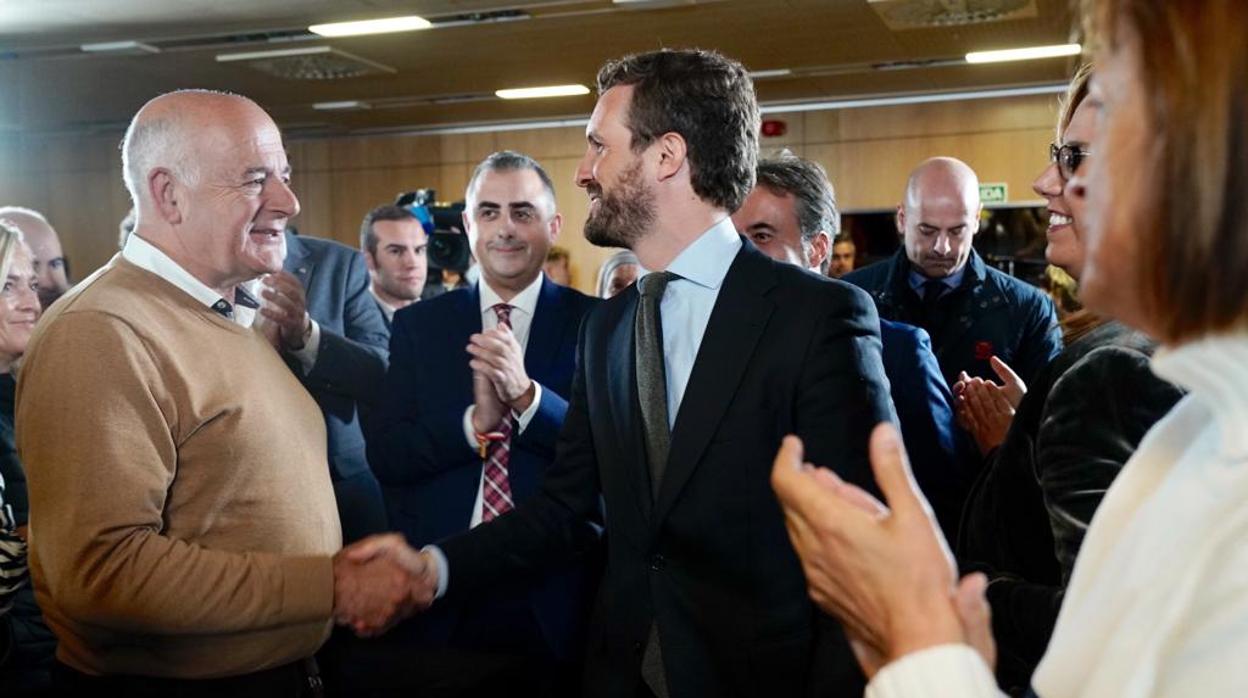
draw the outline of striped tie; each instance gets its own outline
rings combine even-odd
[[[497,440],[492,440],[486,452],[484,467],[482,521],[488,522],[504,514],[514,508],[508,473],[510,450],[510,438],[514,428],[514,420],[509,412],[496,429],[498,436]],[[511,328],[510,319],[511,306],[501,303],[493,306],[500,326]]]

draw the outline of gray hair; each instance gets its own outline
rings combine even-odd
[[[826,233],[830,241],[836,239],[840,232],[840,215],[837,207],[834,189],[828,178],[826,171],[819,163],[805,159],[784,151],[774,158],[760,160],[757,170],[757,184],[777,194],[792,194],[796,201],[796,209],[804,252],[809,255],[811,243],[820,231]],[[830,255],[822,263],[822,271],[826,273]]]
[[[631,264],[641,267],[640,261],[631,250],[620,250],[611,255],[600,267],[597,280],[597,298],[605,298],[614,271],[619,267]]]
[[[50,227],[50,224],[46,217],[40,212],[29,208],[18,206],[4,206],[0,208],[0,221],[9,222],[9,217],[13,215],[24,215],[35,219]],[[10,226],[16,228],[15,224]]]
[[[188,137],[186,121],[176,116],[169,116],[140,118],[149,105],[158,100],[174,95],[186,95],[191,94],[236,97],[243,98],[228,92],[202,89],[183,89],[163,94],[151,100],[138,111],[130,123],[120,146],[123,179],[137,214],[141,212],[141,203],[146,179],[151,170],[160,167],[168,168],[182,183],[193,186],[198,182],[200,172],[190,147],[192,139]]]
[[[532,157],[515,151],[503,150],[491,154],[478,164],[472,174],[466,188],[465,200],[470,211],[475,199],[473,192],[478,181],[483,174],[488,171],[499,172],[508,172],[522,170],[530,170],[535,172],[538,176],[549,197],[550,205],[547,215],[554,215],[556,208],[556,198],[553,182],[543,167]]]

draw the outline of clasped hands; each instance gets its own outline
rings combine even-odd
[[[783,507],[788,533],[802,564],[811,597],[821,609],[842,621],[858,662],[869,677],[886,664],[912,652],[943,644],[964,643],[978,651],[990,668],[995,664],[995,647],[991,633],[989,608],[985,599],[986,577],[977,572],[959,580],[951,555],[927,503],[914,480],[897,430],[890,424],[880,424],[870,436],[870,458],[874,474],[887,503],[881,503],[864,490],[841,479],[831,471],[804,462],[802,443],[796,436],[786,436],[773,463],[772,484]]]
[[[524,412],[531,405],[536,393],[536,387],[524,369],[524,351],[511,329],[503,325],[471,335],[466,349],[470,356],[469,365],[473,372],[474,403],[473,426],[478,433],[494,431],[510,410],[518,414]]]
[[[341,550],[333,558],[334,584],[333,618],[338,624],[350,626],[357,635],[364,637],[379,635],[400,621],[429,607],[433,602],[438,584],[438,571],[435,558],[430,553],[412,549],[400,534],[390,533],[368,537]]]

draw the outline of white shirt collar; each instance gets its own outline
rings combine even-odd
[[[391,305],[380,297],[376,292],[371,282],[369,286],[369,291],[376,301],[387,322],[393,322],[393,317],[398,308]]]
[[[507,304],[512,306],[513,312],[518,310],[526,314],[530,317],[534,315],[545,273],[539,273],[536,279],[528,286],[513,298]],[[501,298],[491,287],[483,275],[479,285],[480,307],[482,314],[488,311],[492,312],[493,306],[504,302]]]
[[[741,247],[741,238],[730,218],[726,217],[706,231],[680,253],[669,265],[667,270],[686,280],[711,290],[717,290],[720,286]]]
[[[136,234],[132,234],[128,238],[121,254],[123,258],[135,265],[158,276],[189,295],[198,302],[210,308],[225,299],[234,309],[234,322],[248,329],[255,322],[256,310],[234,303],[234,299],[226,299],[202,282],[197,279],[181,266],[152,244]],[[243,285],[244,289],[258,299],[258,278]]]

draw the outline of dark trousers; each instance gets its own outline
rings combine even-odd
[[[92,698],[103,696],[123,696],[134,698],[320,698],[323,692],[315,663],[309,659],[245,675],[214,679],[194,680],[136,676],[93,676],[78,671],[58,661],[52,666],[53,693],[57,696]]]

